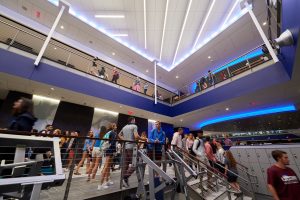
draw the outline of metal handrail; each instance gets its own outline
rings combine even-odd
[[[225,64],[224,64],[216,69],[215,68],[212,72],[213,75],[214,73],[214,72],[226,65],[232,62],[233,62],[238,59],[257,49],[262,46],[264,45],[262,44],[261,44],[256,47],[250,50],[236,58],[231,60]],[[192,84],[196,82],[202,78],[203,77],[207,77],[208,75],[208,73],[205,73],[205,74],[201,76],[202,77],[196,79],[188,84],[185,85],[181,88],[183,88]],[[180,90],[179,88],[178,92]]]

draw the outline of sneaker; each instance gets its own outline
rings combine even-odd
[[[128,181],[128,179],[124,179],[122,180],[123,186],[123,187],[128,188],[130,187]]]
[[[106,185],[104,184],[103,184],[102,185],[98,185],[97,190],[102,190],[110,188]]]
[[[110,186],[114,184],[114,182],[113,181],[109,181],[105,183],[105,185]]]

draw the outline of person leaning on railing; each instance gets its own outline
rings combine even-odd
[[[162,150],[164,143],[165,145],[165,141],[166,135],[165,137],[165,132],[162,130],[160,121],[156,121],[155,124],[155,128],[149,133],[148,140],[149,141],[148,148],[148,155],[150,159],[160,161],[162,157]]]

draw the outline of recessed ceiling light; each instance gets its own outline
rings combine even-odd
[[[148,73],[149,71],[147,68],[146,72]]]
[[[176,75],[176,79],[180,78],[178,77],[180,76]]]
[[[211,59],[211,56],[208,56],[208,59]]]
[[[122,108],[121,104],[119,107]]]
[[[64,29],[64,26],[62,25],[59,27],[62,29]]]
[[[113,19],[120,18],[125,18],[125,16],[123,15],[96,15],[93,17],[98,18],[115,18]]]
[[[229,109],[227,106],[225,110],[228,111]]]
[[[266,20],[264,23],[263,21],[263,26],[267,25],[267,24]]]
[[[113,57],[115,54],[115,52],[112,52]]]
[[[184,119],[180,119],[181,123],[183,120]]]
[[[54,90],[54,88],[52,87],[49,89]]]
[[[55,50],[58,48],[54,47],[54,51]]]

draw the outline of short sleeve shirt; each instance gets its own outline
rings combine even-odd
[[[268,168],[267,173],[267,182],[274,187],[280,199],[281,200],[300,200],[300,186],[299,179],[295,173],[292,169],[287,167],[284,169],[280,168],[275,165],[271,166],[273,167]]]
[[[128,125],[124,126],[121,132],[123,133],[124,140],[133,141],[135,141],[134,133],[137,132],[138,129],[136,125],[134,124],[126,124]],[[132,149],[137,145],[134,143],[129,143],[127,142],[125,146],[125,149]]]

